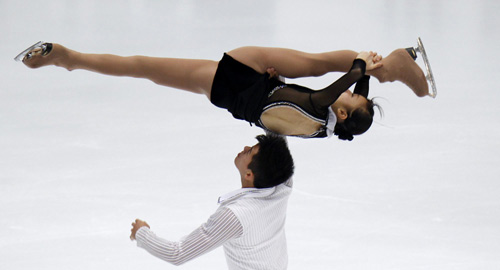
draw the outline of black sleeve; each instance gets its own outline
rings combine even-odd
[[[355,83],[364,77],[366,69],[366,64],[364,60],[360,59],[355,59],[351,68],[349,72],[344,75],[336,81],[327,87],[323,89],[311,94],[311,100],[315,108],[318,112],[326,109],[337,100],[340,95],[351,87]]]
[[[368,98],[370,76],[366,75],[364,75],[356,84],[353,94],[358,94],[365,97],[366,98]]]

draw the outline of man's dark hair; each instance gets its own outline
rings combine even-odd
[[[280,136],[268,134],[269,135],[260,135],[255,138],[259,141],[259,148],[258,153],[254,155],[248,167],[254,173],[254,186],[257,188],[264,188],[273,187],[285,182],[293,175],[294,169],[294,163],[286,142],[284,138]]]

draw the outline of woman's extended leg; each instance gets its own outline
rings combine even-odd
[[[66,48],[58,44],[53,44],[52,50],[45,56],[39,54],[35,54],[30,58],[22,60],[28,67],[35,68],[48,65],[60,66],[69,70],[80,69],[91,71],[107,75],[118,76],[124,76],[148,79],[160,85],[186,90],[195,93],[204,94],[210,99],[210,93],[213,80],[217,67],[217,62],[208,60],[166,58],[161,58],[142,56],[133,56],[125,57],[108,54],[89,54],[77,52]]]
[[[228,52],[229,55],[260,73],[266,72],[267,68],[272,67],[281,75],[288,78],[295,78],[313,76],[320,76],[329,72],[338,71],[347,72],[351,66],[358,53],[346,50],[340,51],[335,51],[324,53],[308,53],[291,49],[264,47],[241,47]]]
[[[268,67],[274,67],[279,74],[285,77],[292,78],[314,76],[320,76],[330,72],[348,72],[350,69],[354,60],[359,53],[351,50],[343,50],[320,53],[307,53],[290,49],[258,47],[241,47],[227,53],[237,60],[261,73],[265,72]],[[374,70],[368,71],[367,74],[375,77],[381,82],[401,81],[411,88],[417,96],[424,96],[428,94],[428,85],[424,73],[405,49],[399,49],[394,51],[388,56],[381,60],[382,67]]]

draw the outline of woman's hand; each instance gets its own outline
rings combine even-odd
[[[145,226],[149,228],[151,227],[146,223],[146,222],[139,219],[136,219],[135,222],[132,223],[132,226],[130,238],[131,240],[135,240],[136,233],[141,227]]]
[[[268,67],[266,71],[269,75],[269,79],[274,78],[272,77],[278,78],[279,74],[278,76],[278,73],[274,67]]]
[[[382,60],[382,56],[377,54],[376,52],[371,52],[373,51],[367,52],[363,52],[365,51],[361,52],[360,52],[356,58],[357,59],[361,59],[365,61],[366,65],[366,69],[367,71],[376,69],[382,67],[383,65],[380,61]]]

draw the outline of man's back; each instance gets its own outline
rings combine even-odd
[[[223,244],[229,269],[286,269],[288,260],[286,240],[284,228],[288,199],[291,193],[292,181],[287,182],[270,189],[263,189],[271,192],[261,192],[264,190],[257,190],[257,193],[251,193],[222,202],[221,208],[229,208],[239,220],[243,229],[243,234],[239,237],[230,240]]]

